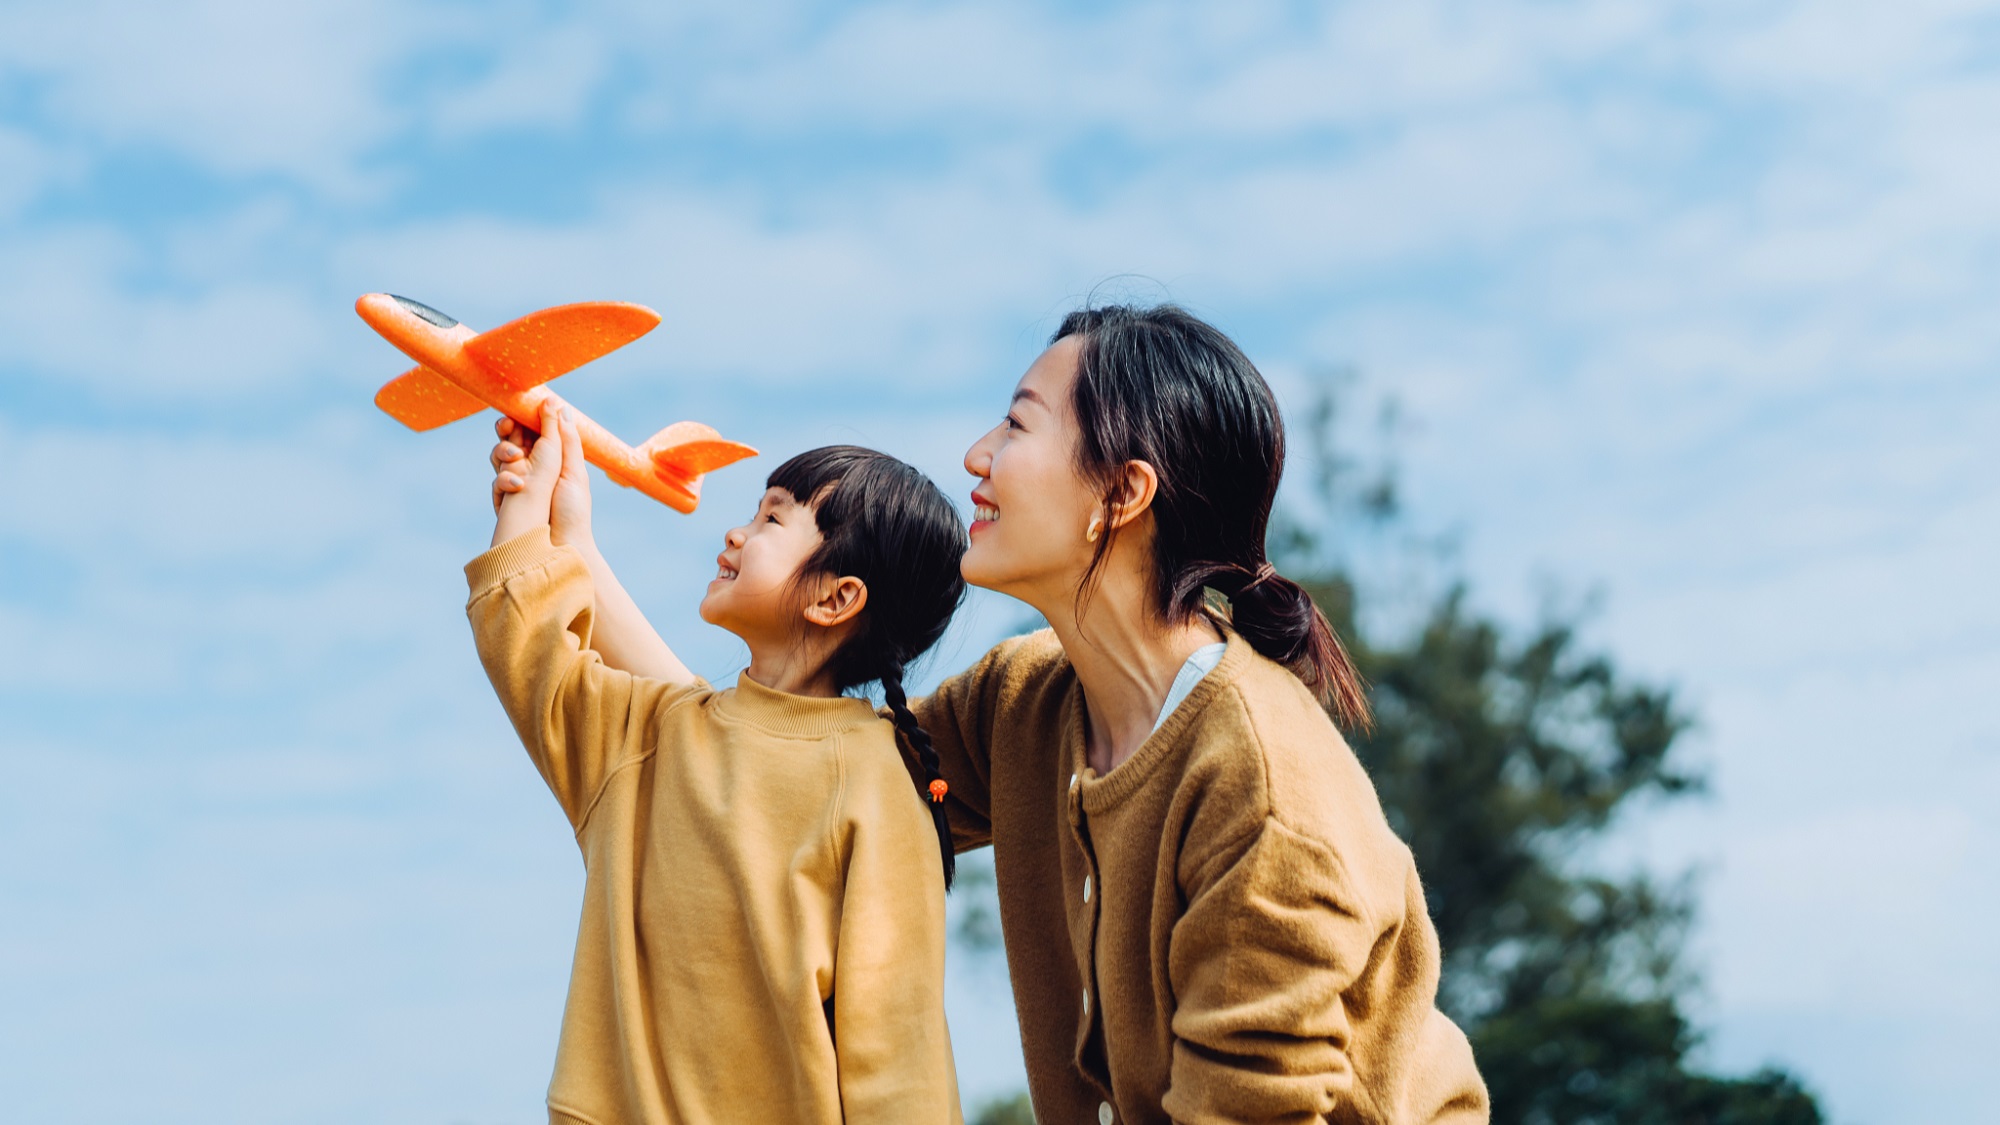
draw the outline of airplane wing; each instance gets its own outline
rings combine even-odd
[[[425,432],[487,409],[488,405],[439,373],[419,364],[381,387],[374,400],[378,407],[413,430]]]
[[[666,427],[645,443],[643,449],[659,467],[691,478],[757,454],[755,449],[741,443],[723,439],[718,431],[702,423],[683,421]]]
[[[464,351],[482,366],[519,391],[545,383],[642,336],[660,322],[659,314],[643,306],[622,302],[585,302],[540,310],[466,340]]]

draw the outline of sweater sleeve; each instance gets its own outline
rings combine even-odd
[[[941,775],[947,783],[946,810],[956,852],[962,852],[991,844],[991,749],[999,681],[1017,641],[1007,641],[993,648],[973,667],[943,682],[930,696],[912,702],[912,710],[938,752]]]
[[[833,979],[833,1032],[844,1121],[852,1123],[960,1122],[960,1108],[943,998],[946,927],[939,847],[929,813],[911,791],[898,763],[878,772],[858,767],[844,785],[842,827],[845,862]]]
[[[1323,845],[1266,818],[1258,830],[1207,857],[1189,889],[1188,909],[1172,930],[1168,970],[1178,1003],[1171,1025],[1175,1036],[1169,1087],[1161,1104],[1175,1121],[1191,1125],[1227,1122],[1267,1122],[1376,1121],[1376,1109],[1354,1102],[1366,1096],[1355,1081],[1349,1053],[1350,1025],[1342,995],[1366,966],[1376,934],[1337,857]]]
[[[594,593],[585,564],[574,548],[552,546],[546,526],[530,531],[477,557],[465,568],[471,593],[467,608],[480,658],[498,697],[534,763],[575,828],[580,830],[602,785],[620,763],[638,755],[652,735],[649,720],[672,696],[701,688],[642,679],[605,667],[599,655],[588,648],[594,616]]]

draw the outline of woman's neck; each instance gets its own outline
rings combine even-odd
[[[1221,639],[1213,626],[1200,616],[1175,626],[1160,621],[1141,582],[1105,581],[1094,591],[1080,620],[1072,603],[1047,606],[1043,611],[1064,648],[1083,690],[1086,709],[1086,762],[1100,775],[1107,774],[1136,751],[1153,729],[1180,668],[1197,649]]]

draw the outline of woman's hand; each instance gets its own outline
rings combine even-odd
[[[491,452],[489,460],[495,474],[492,486],[492,503],[497,516],[506,496],[520,491],[524,487],[528,456],[538,435],[517,423],[511,417],[502,414],[495,424],[496,434],[500,439]]]
[[[592,543],[591,504],[587,464],[578,430],[562,410],[544,405],[542,416],[544,434],[554,433],[557,440],[542,442],[541,436],[503,415],[494,426],[499,440],[489,455],[495,473],[491,493],[497,516],[495,545],[545,522],[554,544],[584,546]],[[518,520],[509,520],[508,509],[513,504],[525,504],[539,519],[523,513]],[[535,474],[549,471],[553,461],[553,476],[542,486]],[[513,532],[503,537],[503,529]]]

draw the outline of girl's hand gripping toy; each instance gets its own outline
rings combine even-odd
[[[426,431],[469,416],[491,406],[534,431],[544,402],[568,405],[542,384],[640,337],[659,323],[659,315],[644,306],[620,302],[592,302],[559,306],[536,312],[480,334],[441,312],[407,298],[379,293],[362,296],[355,305],[361,319],[420,365],[386,383],[373,400],[381,409],[414,430]],[[704,473],[757,454],[750,446],[722,439],[716,430],[696,422],[675,422],[634,449],[569,405],[588,460],[621,486],[633,487],[685,514],[695,510]]]

